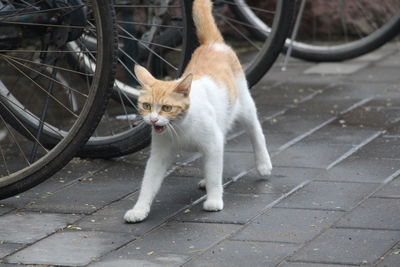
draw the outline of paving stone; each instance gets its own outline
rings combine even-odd
[[[324,263],[361,264],[371,264],[377,260],[400,239],[400,232],[396,231],[371,230],[351,229],[328,229],[328,230],[294,254],[290,259],[292,261],[302,261]]]
[[[99,257],[106,253],[115,249],[133,239],[132,237],[126,234],[118,233],[113,233],[81,231],[65,231],[57,233],[34,244],[14,254],[6,259],[8,263],[39,264],[63,265],[68,266],[84,266],[94,259]]]
[[[265,210],[266,206],[278,198],[280,194],[262,194],[258,195],[240,194],[224,193],[224,210],[217,212],[210,212],[202,210],[202,202],[193,207],[188,210],[184,210],[173,218],[179,221],[192,222],[226,223],[243,224],[247,222],[252,218]]]
[[[311,144],[320,144],[322,143],[339,145],[348,144],[353,145],[357,145],[361,143],[372,136],[378,133],[376,130],[363,127],[355,126],[350,126],[344,127],[335,123],[333,123],[325,126],[311,135],[302,140],[302,143]]]
[[[305,167],[324,169],[334,162],[351,149],[352,149],[352,146],[347,144],[340,145],[336,144],[329,144],[328,142],[324,142],[320,142],[310,143],[305,144],[302,142],[290,147],[277,155],[274,159],[275,166]]]
[[[382,182],[396,172],[400,168],[398,162],[391,160],[355,157],[351,156],[351,157],[345,159],[327,171],[323,171],[317,179],[320,180],[344,181],[355,182]]]
[[[342,99],[340,102],[335,99],[331,99],[324,96],[324,93],[320,93],[322,94],[317,95],[311,99],[300,104],[296,106],[297,114],[301,115],[326,114],[333,115],[337,115],[350,108],[355,104],[361,100],[357,99]]]
[[[337,101],[337,103],[341,103],[341,101],[353,100],[358,101],[375,96],[381,95],[386,97],[392,94],[388,93],[397,91],[389,89],[392,85],[388,83],[374,83],[360,82],[354,83],[341,81],[338,83],[333,85],[326,89],[323,93],[316,96],[315,99],[329,101]]]
[[[0,243],[0,267],[1,265],[1,258],[2,258],[16,251],[24,246],[23,244],[13,243]]]
[[[399,65],[400,59],[400,55],[398,54],[394,55],[392,55],[381,61],[376,64],[377,66],[382,67],[398,67]]]
[[[104,264],[94,265],[96,266],[179,266],[189,258],[199,254],[237,230],[238,226],[226,224],[220,225],[214,224],[186,223],[170,222],[145,236],[141,239],[136,240],[121,248],[111,253],[101,260]],[[125,265],[129,261],[133,263],[130,265]],[[136,261],[139,265],[133,265]]]
[[[321,63],[309,68],[304,71],[304,74],[325,74],[323,75],[329,74],[340,75],[347,74],[351,74],[356,72],[366,67],[368,65],[365,63]]]
[[[249,170],[255,167],[254,153],[242,152],[237,152],[225,151],[224,155],[223,178],[230,178],[235,176],[244,171]],[[172,173],[173,176],[184,177],[193,177],[197,178],[199,177],[203,177],[203,164],[202,159],[190,163],[185,166],[179,167]]]
[[[70,224],[79,219],[79,217],[75,215],[57,214],[23,212],[13,213],[4,215],[0,217],[0,240],[4,242],[15,243],[32,243]]]
[[[196,180],[185,177],[167,177],[162,185],[159,193],[156,197],[151,209],[149,216],[145,221],[139,224],[130,224],[124,223],[123,216],[127,210],[133,207],[137,200],[138,193],[133,194],[122,200],[113,203],[89,216],[87,216],[77,224],[81,228],[89,230],[112,232],[124,232],[136,235],[141,235],[166,221],[170,217],[187,205],[188,205],[205,194],[205,191],[198,189]]]
[[[3,204],[0,204],[0,215],[2,215],[6,213],[11,211],[13,209],[9,207],[8,207]]]
[[[301,116],[295,113],[299,110],[295,109],[266,122],[262,125],[267,137],[270,132],[273,133],[289,133],[294,134],[294,137],[305,133],[319,126],[323,123],[332,118],[332,115],[320,114],[309,115],[305,115]]]
[[[389,159],[400,160],[400,137],[396,138],[387,138],[381,137],[377,138],[363,147],[354,154],[355,157],[366,158],[380,158]]]
[[[389,199],[369,198],[359,206],[349,213],[339,221],[336,225],[337,227],[350,228],[364,228],[373,229],[396,230],[400,230],[400,199]]]
[[[376,193],[373,195],[376,197],[395,198],[400,198],[400,181],[399,177],[397,178],[388,184],[386,185],[380,190]]]
[[[293,134],[287,133],[272,133],[267,130],[264,130],[264,134],[266,139],[267,146],[269,153],[271,153],[278,150],[278,148],[291,140],[295,137]],[[244,152],[253,153],[253,148],[249,136],[246,134],[244,134],[231,140],[225,145],[225,151],[232,152]]]
[[[392,267],[399,266],[400,262],[400,245],[398,244],[385,256],[384,256],[383,260],[379,262],[376,266],[379,267]]]
[[[143,255],[139,255],[131,258],[125,259],[124,255],[119,258],[111,259],[103,259],[99,262],[95,262],[88,266],[95,267],[111,267],[109,266],[128,267],[136,266],[145,267],[165,267],[180,266],[186,262],[190,258],[187,256],[171,254],[165,254],[167,255],[147,257]]]
[[[221,267],[226,266],[226,267],[237,266],[275,266],[286,256],[293,252],[298,247],[293,244],[265,243],[261,242],[249,242],[225,240],[217,246],[211,249],[204,254],[188,263],[188,266],[206,266],[210,267],[215,266]]]
[[[356,74],[351,76],[350,79],[353,81],[361,81],[366,82],[364,81],[379,82],[394,82],[399,80],[399,76],[397,71],[396,73],[396,68],[390,67],[371,67],[360,71]]]
[[[113,201],[117,200],[139,189],[140,184],[143,173],[143,168],[135,172],[135,168],[130,165],[123,167],[119,165],[106,169],[91,177],[83,179],[80,181],[55,193],[39,199],[27,207],[26,210],[42,211],[47,212],[72,213],[80,213],[89,214]]]
[[[307,168],[276,167],[274,167],[271,175],[267,177],[263,177],[259,175],[257,171],[254,170],[245,175],[238,180],[228,185],[224,192],[247,194],[267,194],[272,193],[279,194],[283,194],[288,192],[303,182],[307,180],[311,180],[318,176],[321,171],[317,169]]]
[[[305,210],[301,209],[286,209],[274,208],[266,213],[258,217],[237,234],[230,239],[237,240],[264,241],[277,242],[286,242],[301,243],[311,239],[319,233],[323,229],[328,227],[338,218],[343,215],[343,212],[335,211]]]
[[[276,206],[280,207],[297,208],[323,209],[340,210],[349,210],[366,196],[378,187],[376,184],[340,182],[331,182],[315,181],[310,183],[303,188],[297,191],[281,202]]]
[[[347,125],[347,126],[351,125],[360,126],[371,128],[383,129],[389,126],[394,122],[400,118],[399,112],[395,109],[378,107],[362,106],[351,111],[340,117],[340,121],[342,122],[342,125]]]
[[[310,262],[305,263],[297,262],[285,262],[282,264],[278,266],[283,267],[352,267],[349,265],[345,265],[339,264],[341,265],[333,264],[313,263],[308,263]]]
[[[78,158],[74,158],[71,162],[58,172],[47,180],[40,184],[34,187],[29,190],[18,195],[4,200],[0,200],[0,206],[4,205],[12,209],[16,208],[20,208],[30,203],[35,199],[42,198],[47,198],[51,194],[67,186],[74,181],[81,179],[87,179],[91,177],[101,170],[106,168],[110,166],[111,162],[109,161],[96,159],[92,160],[82,159]]]

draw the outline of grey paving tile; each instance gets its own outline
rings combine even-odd
[[[293,134],[285,133],[272,133],[267,130],[264,130],[264,133],[268,150],[271,153],[278,150],[279,147],[293,139],[295,137]],[[230,152],[244,152],[253,153],[253,148],[249,137],[246,133],[242,135],[237,137],[233,139],[226,143],[225,147],[225,151]]]
[[[275,167],[274,166],[271,176],[265,177],[261,176],[254,170],[245,175],[238,180],[228,185],[224,192],[247,194],[269,194],[267,193],[283,194],[288,192],[303,182],[307,180],[311,180],[318,176],[321,171],[322,170],[310,168]]]
[[[211,267],[216,266],[220,267],[227,266],[225,267],[238,266],[274,266],[282,260],[286,256],[293,252],[297,248],[296,245],[290,244],[269,243],[255,242],[249,242],[225,240],[217,246],[211,249],[204,254],[188,263],[188,266],[207,266]]]
[[[297,191],[277,205],[278,207],[297,208],[323,209],[342,210],[348,210],[360,201],[378,187],[376,184],[339,182],[334,182],[314,181]]]
[[[48,212],[71,213],[80,213],[89,214],[106,205],[125,196],[134,191],[138,190],[142,176],[143,168],[135,170],[134,166],[128,164],[124,167],[120,165],[116,165],[111,168],[107,169],[98,173],[92,177],[85,178],[80,181],[53,194],[49,195],[45,198],[40,198],[26,208],[26,210],[30,210]]]
[[[370,198],[365,201],[359,206],[349,213],[339,221],[336,225],[337,227],[352,228],[386,229],[390,230],[400,230],[400,199],[388,199]]]
[[[217,212],[210,212],[202,210],[202,203],[200,203],[188,210],[183,211],[174,217],[173,218],[179,221],[192,222],[226,223],[243,224],[247,222],[255,216],[263,212],[268,204],[277,199],[281,195],[277,194],[263,194],[257,195],[224,193],[224,210]]]
[[[366,158],[384,158],[389,159],[400,160],[400,149],[398,149],[400,146],[400,137],[396,138],[389,138],[381,137],[377,138],[363,147],[354,154],[355,157]]]
[[[327,167],[332,163],[338,159],[352,148],[352,145],[346,144],[339,145],[321,141],[308,144],[302,142],[290,147],[277,155],[273,160],[276,166],[304,167],[325,169]]]
[[[398,243],[387,255],[381,258],[382,260],[375,266],[380,267],[392,267],[399,266],[400,264],[400,246]]]
[[[102,259],[103,265],[99,264],[98,266],[129,266],[123,264],[133,259],[132,263],[137,262],[141,264],[137,266],[178,266],[189,258],[199,254],[226,237],[230,234],[238,229],[238,226],[230,225],[226,224],[222,225],[214,224],[188,223],[169,222],[161,227],[145,236],[141,239],[136,240],[121,248],[111,253]]]
[[[263,125],[264,131],[268,137],[268,133],[289,133],[294,134],[294,138],[295,137],[308,131],[320,125],[328,120],[332,118],[332,115],[327,114],[323,114],[305,115],[301,116],[295,113],[299,110],[294,109],[289,112],[272,119],[273,120],[266,121]]]
[[[340,100],[342,101],[337,101],[337,99],[332,99],[325,96],[325,92],[317,95],[311,99],[300,104],[296,106],[297,114],[302,115],[325,114],[333,115],[337,115],[348,109],[361,100],[359,99],[351,99],[353,98],[345,99]]]
[[[123,216],[127,210],[132,208],[136,202],[138,194],[136,193],[129,196],[122,200],[113,203],[89,216],[87,216],[76,225],[84,229],[109,232],[124,232],[136,235],[141,235],[145,233],[164,222],[175,213],[187,205],[188,205],[205,194],[205,191],[198,189],[196,180],[185,177],[167,177],[162,186],[159,193],[156,197],[151,209],[149,216],[144,222],[137,224],[130,224],[124,223]]]
[[[0,205],[4,205],[10,208],[20,208],[28,204],[36,199],[45,198],[57,191],[65,187],[69,184],[80,179],[86,179],[91,177],[101,170],[108,168],[112,163],[109,161],[97,159],[90,160],[77,158],[74,158],[71,162],[58,172],[47,180],[40,184],[34,187],[29,190],[18,195],[4,200],[0,200]]]
[[[368,65],[365,63],[360,63],[362,62],[358,63],[320,63],[314,66],[309,68],[304,71],[304,74],[321,74],[328,75],[326,74],[337,75],[342,75],[351,74],[356,72],[366,67]]]
[[[396,69],[392,67],[371,67],[360,71],[356,74],[353,75],[349,78],[353,81],[361,81],[366,82],[364,81],[379,82],[394,82],[399,80],[398,72],[396,72]]]
[[[399,177],[397,178],[388,184],[386,185],[380,190],[376,193],[375,192],[374,196],[379,197],[396,198],[400,198],[400,181]]]
[[[6,204],[0,204],[0,215],[4,214],[12,210],[13,209],[4,205]]]
[[[268,241],[301,243],[311,239],[323,229],[328,227],[338,218],[343,215],[343,212],[335,211],[306,210],[298,209],[284,209],[274,208],[266,213],[258,217],[237,234],[230,239],[237,240]]]
[[[311,135],[302,140],[302,143],[311,144],[321,144],[321,143],[342,145],[344,144],[357,145],[361,143],[373,135],[379,132],[375,130],[357,126],[352,126],[344,127],[336,123],[332,123],[325,126]]]
[[[347,126],[351,125],[360,126],[371,128],[383,129],[389,126],[400,117],[398,110],[390,108],[375,107],[371,107],[367,105],[355,109],[347,113],[340,118],[343,124]]]
[[[132,239],[129,235],[117,233],[92,232],[86,231],[66,231],[57,233],[34,244],[14,254],[6,259],[8,263],[39,264],[60,265],[69,266],[84,266],[94,259],[99,257],[106,253],[111,251],[119,247]]]
[[[349,157],[344,160],[336,165],[332,168],[326,171],[323,171],[317,179],[320,180],[346,181],[367,182],[382,182],[396,172],[400,168],[398,162],[393,160],[367,158]]]
[[[0,258],[2,258],[20,249],[24,246],[24,244],[14,243],[1,243],[0,241]],[[0,262],[1,264],[1,259]]]
[[[255,167],[255,161],[253,152],[249,153],[250,152],[239,152],[225,151],[224,155],[223,178],[230,178],[244,171],[251,169]],[[173,176],[184,177],[203,177],[203,164],[202,159],[200,159],[190,163],[187,165],[182,167],[178,167],[172,174]]]
[[[371,264],[377,260],[389,249],[395,244],[397,243],[400,237],[400,232],[396,231],[369,230],[353,229],[329,229],[296,253],[289,259],[295,261],[302,261],[322,263],[330,263],[353,264]]]
[[[355,265],[345,265],[339,264],[341,265],[333,264],[313,263],[308,263],[310,262],[305,263],[297,262],[285,262],[282,264],[278,266],[283,267],[350,267]]]
[[[0,240],[5,242],[14,243],[32,243],[54,232],[59,229],[63,228],[80,218],[74,215],[42,213],[20,212],[18,213],[11,213],[0,217]]]

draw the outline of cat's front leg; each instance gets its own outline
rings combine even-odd
[[[223,149],[224,143],[222,134],[218,134],[214,141],[209,144],[213,144],[203,151],[204,155],[204,162],[205,184],[206,189],[207,193],[207,198],[203,205],[203,209],[209,211],[219,211],[223,209],[223,188],[222,183],[223,161]]]
[[[144,176],[141,187],[138,199],[134,207],[125,213],[124,218],[126,222],[133,223],[140,222],[147,218],[148,214],[149,214],[151,205],[160,187],[165,176],[167,170],[174,158],[171,147],[166,144],[162,144],[162,147],[153,147],[158,145],[153,139],[152,147],[151,151],[151,155],[146,165]]]

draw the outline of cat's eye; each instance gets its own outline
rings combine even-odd
[[[172,106],[170,105],[163,105],[162,108],[163,111],[166,112],[170,112],[172,110]]]
[[[151,108],[151,104],[147,103],[143,103],[142,105],[143,109],[148,110],[152,109]]]

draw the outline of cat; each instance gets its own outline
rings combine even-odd
[[[200,46],[195,50],[181,78],[173,81],[162,81],[155,78],[144,68],[138,65],[133,68],[138,80],[144,89],[138,99],[138,108],[144,122],[152,126],[152,137],[150,157],[147,163],[138,199],[134,207],[126,212],[124,216],[125,221],[131,223],[140,222],[147,218],[153,200],[161,185],[167,170],[179,149],[202,152],[204,161],[204,179],[200,181],[199,186],[206,189],[207,196],[202,208],[207,211],[219,211],[223,209],[223,188],[222,184],[223,156],[225,136],[236,120],[242,124],[250,136],[255,154],[256,167],[260,175],[270,175],[272,166],[265,139],[257,114],[255,105],[250,93],[242,67],[234,51],[225,43],[212,15],[212,4],[210,0],[194,0],[193,5],[193,17]]]

